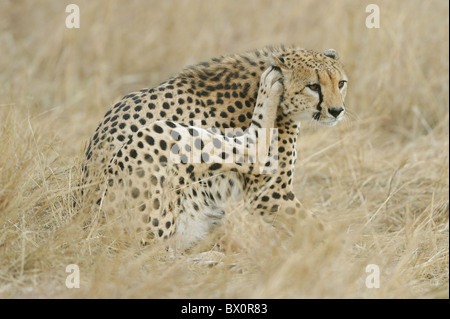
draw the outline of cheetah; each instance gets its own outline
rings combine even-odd
[[[280,213],[305,218],[300,202],[293,193],[293,179],[297,153],[296,145],[301,122],[311,122],[326,126],[333,126],[343,119],[346,111],[344,100],[347,93],[347,77],[336,51],[332,49],[323,52],[280,46],[224,56],[189,67],[155,87],[128,94],[112,106],[98,126],[87,147],[83,167],[83,197],[98,210],[109,214],[128,215],[143,244],[176,236],[182,247],[188,248],[211,231],[223,218],[227,204],[231,199],[243,201],[247,210],[269,220]]]

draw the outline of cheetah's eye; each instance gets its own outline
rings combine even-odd
[[[342,89],[347,81],[343,80],[341,81],[339,81],[338,85],[339,89]]]
[[[312,85],[307,85],[307,87],[313,91],[318,92],[320,89],[320,85],[318,84],[310,84]]]

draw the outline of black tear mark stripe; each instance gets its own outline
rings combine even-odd
[[[321,91],[320,80],[320,76],[318,72],[318,70],[316,70],[316,74],[318,79],[319,87],[318,93],[319,95],[319,101],[316,108],[319,112],[322,110],[322,106],[321,105],[323,101],[323,95]]]

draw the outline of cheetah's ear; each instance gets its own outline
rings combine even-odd
[[[281,69],[287,70],[288,68],[289,67],[285,64],[285,60],[282,56],[278,56],[274,54],[271,54],[269,58],[270,64],[273,66],[279,67]]]
[[[323,52],[324,55],[331,58],[335,60],[339,60],[339,56],[337,52],[333,49],[328,49]]]

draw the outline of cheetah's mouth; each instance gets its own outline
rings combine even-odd
[[[342,120],[343,118],[342,116],[337,118],[322,118],[322,114],[319,112],[314,113],[314,114],[312,118],[321,126],[330,127],[335,126],[338,122]]]
[[[342,118],[336,118],[330,119],[332,118],[328,118],[326,119],[325,119],[318,121],[318,124],[321,126],[331,127],[336,125],[338,122],[342,120]]]
[[[334,126],[340,121],[336,119],[337,120],[327,120],[319,121],[319,125],[321,126],[330,127]]]

